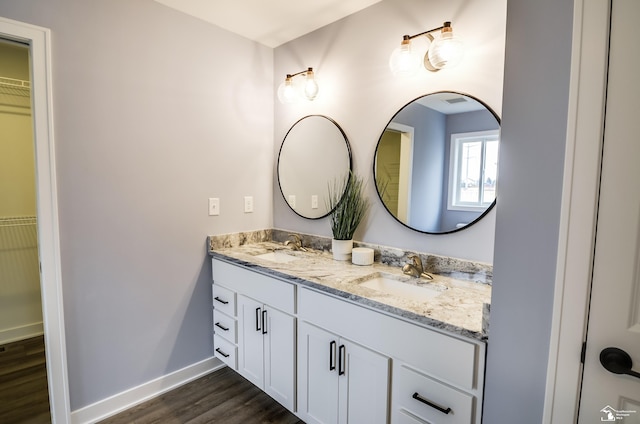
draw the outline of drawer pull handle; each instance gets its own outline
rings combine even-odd
[[[449,414],[452,410],[451,408],[445,408],[435,403],[434,403],[423,397],[417,392],[415,392],[412,397],[412,398],[417,400],[431,407],[436,409],[441,412],[445,414]]]
[[[225,305],[229,303],[229,302],[219,298],[217,295],[214,299],[219,302]]]
[[[346,350],[345,345],[340,345],[339,349],[338,368],[338,374],[340,375],[344,375],[345,373],[346,354]]]
[[[263,310],[262,313],[262,334],[267,334],[267,324],[266,326],[267,318],[267,310]]]
[[[336,363],[335,365],[336,359],[336,341],[331,341],[330,344],[329,365],[329,370],[332,371],[336,369]]]
[[[221,348],[216,348],[215,350],[221,355],[226,358],[227,358],[231,355],[224,353],[224,352],[219,349]]]
[[[255,312],[256,326],[256,331],[261,331],[261,325],[260,327],[261,321],[261,309],[262,308],[258,307]]]
[[[229,331],[229,328],[225,327],[218,322],[214,324],[216,325],[214,326],[216,326],[224,331]]]

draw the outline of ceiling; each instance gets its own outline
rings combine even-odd
[[[428,95],[416,100],[418,103],[435,110],[445,115],[462,113],[486,109],[483,105],[471,97],[451,92],[442,92]]]
[[[273,48],[334,22],[374,4],[381,0],[239,0],[230,1],[226,0],[154,0],[167,6],[216,25],[227,30]]]

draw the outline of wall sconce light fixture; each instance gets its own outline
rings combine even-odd
[[[394,50],[389,60],[389,64],[393,74],[397,76],[409,76],[416,73],[422,63],[427,70],[435,72],[446,67],[450,68],[458,64],[462,58],[464,52],[463,48],[463,44],[459,37],[453,36],[453,31],[451,26],[451,22],[447,21],[441,26],[412,36],[404,35],[400,46]],[[412,49],[411,40],[424,35],[429,38],[430,44],[426,54],[422,55],[419,51]],[[431,33],[441,31],[440,35],[435,37]]]
[[[277,93],[280,102],[285,103],[295,103],[299,98],[303,97],[310,101],[314,100],[318,93],[319,89],[313,70],[310,66],[308,69],[294,74],[287,74],[284,82],[282,82],[278,88]],[[298,76],[304,77],[304,81],[300,81],[301,78],[294,79]]]

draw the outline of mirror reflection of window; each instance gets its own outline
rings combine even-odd
[[[475,133],[451,134],[451,158],[448,209],[455,210],[483,211],[495,200],[499,138],[499,132],[495,130]]]
[[[392,216],[404,225],[418,231],[433,234],[443,234],[459,231],[480,220],[495,204],[500,123],[497,115],[481,101],[470,96],[453,92],[438,92],[419,97],[401,108],[392,118],[380,136],[374,159],[374,174],[378,193],[385,207]],[[412,142],[406,144],[398,143],[397,134]]]

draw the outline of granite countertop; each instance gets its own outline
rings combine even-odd
[[[245,243],[231,247],[209,245],[209,253],[212,257],[247,267],[256,271],[334,295],[368,307],[455,334],[486,341],[488,337],[488,317],[491,292],[491,284],[451,277],[460,273],[433,274],[433,280],[419,279],[403,274],[400,266],[392,266],[378,262],[365,266],[354,265],[350,262],[334,260],[329,252],[311,249],[304,251],[294,251],[280,243],[269,241]],[[421,301],[405,296],[395,296],[362,286],[361,283],[379,274],[411,285],[424,286],[440,292],[437,296]],[[259,255],[274,251],[297,258],[286,263],[260,258]]]

